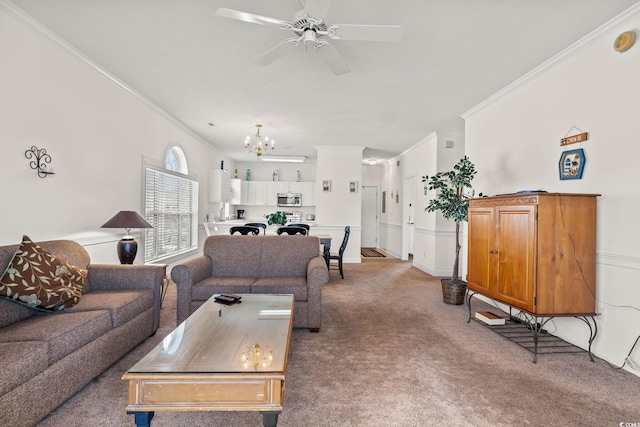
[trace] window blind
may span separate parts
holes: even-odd
[[[198,248],[198,182],[188,176],[147,166],[145,172],[145,196],[144,205],[145,218],[154,228],[145,230],[145,263],[157,261]]]

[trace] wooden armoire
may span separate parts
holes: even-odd
[[[595,303],[596,285],[595,257],[596,245],[596,203],[598,194],[572,194],[537,192],[528,192],[497,196],[471,199],[468,214],[468,269],[467,284],[469,291],[478,293],[538,317],[571,316],[594,316],[596,311]]]

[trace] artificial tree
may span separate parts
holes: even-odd
[[[435,198],[431,199],[425,209],[428,212],[440,211],[443,217],[446,219],[455,221],[455,257],[451,279],[447,279],[450,284],[460,286],[466,286],[466,282],[460,280],[459,269],[459,255],[461,247],[460,242],[460,226],[463,221],[467,221],[468,215],[469,197],[474,195],[471,183],[476,173],[475,166],[465,155],[454,167],[453,170],[446,172],[439,172],[432,176],[423,176],[421,181],[427,183],[429,190],[435,190],[436,194]],[[443,279],[443,291],[446,282]]]

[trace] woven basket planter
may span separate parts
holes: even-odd
[[[441,279],[442,290],[443,296],[443,301],[448,304],[456,305],[460,305],[464,303],[465,299],[466,292],[467,286],[466,282],[459,280],[454,281],[450,279]]]

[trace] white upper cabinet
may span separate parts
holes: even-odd
[[[315,206],[316,202],[315,201],[315,182],[298,182],[294,184],[300,184],[300,189],[302,206]]]
[[[241,186],[241,180],[239,179],[231,179],[230,182],[231,192],[231,196],[230,203],[234,205],[240,205],[242,200],[241,195],[242,191]]]
[[[277,206],[277,194],[282,193],[297,193],[301,194],[302,202],[302,206],[315,206],[315,182],[298,182],[276,181],[246,181],[242,180],[240,186],[241,186],[240,195],[240,203],[231,203],[245,205],[262,205]]]
[[[230,175],[228,171],[220,169],[213,169],[209,171],[209,178],[208,199],[209,203],[216,203],[221,202],[228,203],[231,198],[231,192]]]

